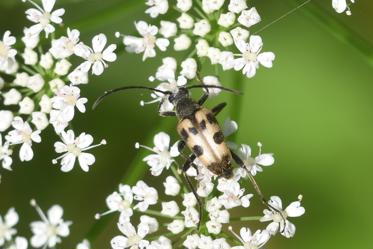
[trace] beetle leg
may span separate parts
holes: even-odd
[[[259,196],[263,205],[267,207],[267,208],[280,214],[284,221],[286,220],[284,216],[283,215],[282,211],[281,211],[269,204],[268,203],[267,199],[264,196],[261,190],[254,177],[251,173],[247,168],[244,163],[241,159],[236,153],[231,150],[231,153],[234,161],[241,167],[245,169],[248,175],[248,177],[254,188],[256,192]]]
[[[180,140],[178,144],[178,152],[181,154],[184,149],[186,145],[186,144],[184,140]]]
[[[226,107],[227,103],[223,102],[225,103],[221,103],[216,106],[213,108],[212,109],[213,114],[216,116]]]
[[[193,163],[196,157],[193,153],[192,155],[189,156],[189,157],[186,161],[183,166],[183,174],[188,184],[188,185],[196,199],[198,203],[199,209],[199,217],[198,228],[199,228],[202,217],[202,202],[197,193],[189,177],[186,173],[186,172],[191,166],[196,167]]]
[[[207,92],[198,100],[198,104],[201,106],[205,103],[209,96],[208,89]]]

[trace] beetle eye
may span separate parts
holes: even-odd
[[[175,99],[176,98],[172,95],[170,95],[168,99],[169,101],[169,102],[173,103]]]

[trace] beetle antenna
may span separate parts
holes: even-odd
[[[154,88],[143,86],[124,86],[126,87],[121,87],[114,89],[106,91],[105,93],[98,98],[97,99],[93,105],[92,109],[94,110],[101,102],[102,100],[112,94],[117,92],[122,91],[133,89],[141,89],[150,90],[161,93],[165,94],[172,94],[172,92],[168,91],[164,91]]]
[[[198,84],[200,85],[193,85],[186,87],[186,89],[199,88],[212,88],[224,90],[238,95],[241,95],[242,93],[234,89],[227,88],[222,86],[212,85]]]

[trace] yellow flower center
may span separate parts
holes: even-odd
[[[243,57],[246,61],[251,62],[253,62],[257,60],[257,54],[253,53],[252,53],[249,51],[243,53]]]
[[[67,145],[67,148],[68,152],[72,153],[73,155],[78,156],[82,153],[81,152],[80,148],[79,148],[74,144],[71,144]]]
[[[8,53],[8,49],[6,45],[2,42],[0,40],[0,58],[4,58],[7,57]]]

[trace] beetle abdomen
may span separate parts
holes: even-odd
[[[195,112],[192,116],[180,120],[177,129],[180,135],[190,149],[196,156],[202,164],[215,174],[221,176],[228,178],[232,175],[231,160],[232,159],[230,151],[224,139],[224,136],[212,112],[204,107]]]

